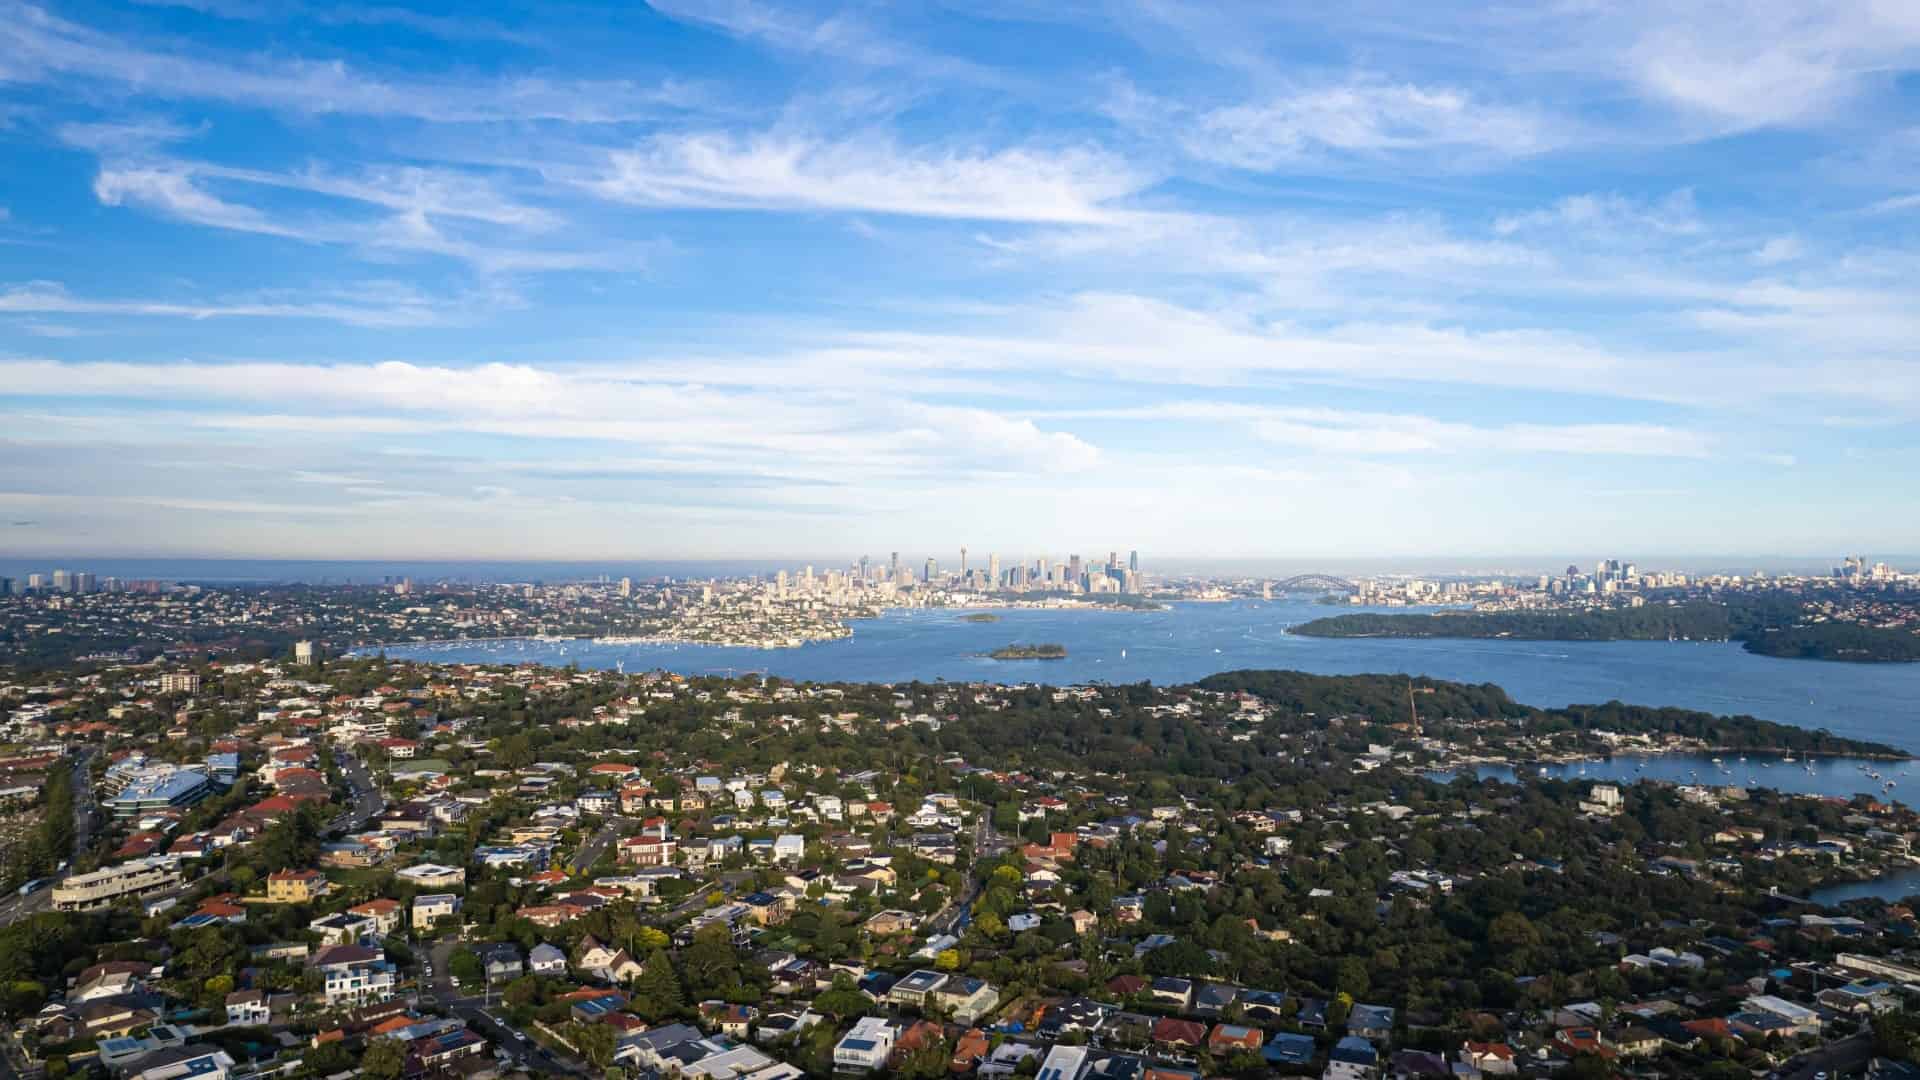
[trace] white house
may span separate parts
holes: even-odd
[[[798,862],[805,857],[805,841],[803,836],[789,833],[777,836],[774,841],[772,857],[775,863]]]
[[[380,959],[328,966],[324,969],[324,993],[327,1006],[356,1005],[391,997],[398,982],[395,965]]]
[[[1053,1047],[1043,1061],[1037,1075],[1037,1080],[1079,1080],[1086,1074],[1089,1062],[1089,1051],[1086,1047],[1061,1044]]]
[[[527,968],[534,975],[565,975],[567,968],[567,961],[565,953],[554,945],[542,942],[534,947],[529,953]]]
[[[859,1071],[872,1071],[884,1068],[901,1031],[897,1022],[882,1017],[866,1016],[860,1019],[835,1047],[834,1062],[836,1070]]]
[[[228,1024],[238,1026],[264,1026],[270,1023],[271,1016],[268,996],[265,991],[257,989],[233,991],[226,996],[225,1003]]]
[[[465,872],[463,868],[431,863],[422,863],[396,871],[396,876],[424,888],[444,888],[462,886],[465,882]]]

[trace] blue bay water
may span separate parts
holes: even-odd
[[[1183,604],[1152,612],[1006,609],[995,623],[970,622],[957,610],[898,610],[854,624],[851,638],[782,650],[716,646],[503,640],[388,646],[391,656],[437,661],[575,663],[588,668],[662,669],[690,674],[762,672],[795,679],[856,682],[955,681],[1180,684],[1224,670],[1251,668],[1292,669],[1321,674],[1406,673],[1464,682],[1498,684],[1520,702],[1547,707],[1618,700],[1635,704],[1677,706],[1721,714],[1744,714],[1920,751],[1920,664],[1863,665],[1769,658],[1746,653],[1737,644],[1674,642],[1527,642],[1506,640],[1305,638],[1286,633],[1290,626],[1344,610],[1298,599]],[[1070,656],[1050,661],[995,661],[984,654],[1012,642],[1063,644]]]
[[[1505,781],[1540,778],[1589,783],[1632,783],[1646,780],[1713,787],[1771,788],[1786,793],[1847,797],[1859,794],[1920,806],[1920,763],[1848,758],[1797,758],[1791,763],[1776,755],[1721,753],[1717,764],[1707,755],[1624,755],[1588,761],[1521,766],[1482,765],[1430,772],[1428,777],[1444,783],[1463,773]]]

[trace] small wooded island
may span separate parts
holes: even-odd
[[[1064,659],[1068,654],[1065,646],[1055,643],[1027,644],[1014,643],[994,650],[988,655],[995,660]]]
[[[962,616],[962,621],[973,623],[991,623],[998,622],[1000,617],[995,614],[982,612],[969,614]]]

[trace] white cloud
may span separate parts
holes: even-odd
[[[534,231],[552,229],[560,218],[550,210],[509,198],[487,179],[446,169],[384,165],[365,169],[355,176],[309,169],[301,173],[284,173],[223,167],[207,164],[181,165],[197,175],[261,186],[285,188],[368,204],[411,215],[457,218]]]
[[[61,141],[68,145],[92,151],[98,154],[121,156],[146,154],[161,146],[186,140],[201,133],[204,128],[191,128],[167,119],[147,118],[60,124],[56,132]]]
[[[536,234],[557,229],[562,220],[552,211],[506,197],[487,179],[443,169],[385,165],[350,175],[312,170],[302,173],[280,173],[174,160],[103,164],[94,184],[95,195],[106,205],[136,207],[184,223],[330,245],[351,245],[388,258],[392,252],[424,253],[459,259],[487,271],[553,271],[605,266],[617,262],[632,268],[645,260],[640,252],[617,254],[584,242],[575,247],[530,248],[499,243],[494,238],[501,227]],[[388,211],[384,216],[354,215],[345,211],[280,214],[213,193],[208,181],[231,188],[282,187]],[[448,225],[496,227],[456,232]]]
[[[438,302],[398,287],[371,287],[358,292],[310,295],[303,299],[253,297],[194,303],[154,300],[107,300],[76,297],[57,282],[32,282],[0,289],[0,313],[64,314],[202,319],[233,318],[287,318],[331,321],[361,326],[389,328],[432,325],[450,320],[461,306],[456,303]]]
[[[1088,148],[1014,148],[988,152],[934,148],[904,148],[885,138],[867,137],[835,141],[810,136],[774,134],[739,136],[712,132],[658,136],[632,150],[610,153],[605,170],[581,179],[586,188],[609,200],[645,206],[744,209],[845,211],[928,217],[1037,222],[1096,223],[1115,219],[1114,202],[1142,190],[1150,178],[1106,152]]]
[[[147,47],[64,20],[36,5],[8,1],[0,8],[0,81],[47,82],[63,77],[87,80],[162,99],[212,101],[316,115],[340,114],[389,117],[448,123],[543,121],[595,124],[654,118],[682,110],[696,100],[687,88],[666,80],[652,85],[623,80],[558,82],[534,76],[487,82],[382,78],[343,61],[262,56],[237,58]]]
[[[594,441],[648,445],[667,458],[694,459],[724,469],[771,461],[823,478],[841,478],[849,461],[869,477],[1036,467],[1078,472],[1098,462],[1099,450],[1078,437],[983,409],[900,401],[884,395],[854,398],[834,394],[719,390],[608,370],[571,370],[500,364],[460,368],[390,362],[370,365],[68,363],[0,360],[0,374],[15,395],[101,396],[130,401],[221,406],[184,419],[186,426],[278,438],[475,433],[531,440]],[[176,431],[183,417],[167,417],[163,428]]]
[[[1901,0],[1875,0],[1839,5],[1804,4],[1789,0],[1721,0],[1712,2],[1621,10],[1628,21],[1638,17],[1637,35],[1624,54],[1631,76],[1642,89],[1683,109],[1694,111],[1736,128],[1803,124],[1825,119],[1876,81],[1892,86],[1894,72],[1920,67],[1920,12]]]
[[[1496,233],[1504,236],[1528,231],[1551,230],[1632,238],[1648,234],[1659,236],[1682,236],[1698,234],[1703,230],[1691,190],[1682,189],[1656,202],[1644,202],[1614,193],[1589,193],[1565,197],[1546,208],[1498,217],[1494,226]]]
[[[133,205],[180,221],[223,229],[307,240],[303,231],[275,221],[256,208],[225,201],[197,187],[189,170],[174,168],[130,167],[126,168],[103,168],[95,179],[93,190],[99,201],[110,206]]]
[[[1140,422],[1174,421],[1242,426],[1264,441],[1320,453],[1364,457],[1418,454],[1548,454],[1696,458],[1710,456],[1713,440],[1699,432],[1655,424],[1609,423],[1485,425],[1442,420],[1425,416],[1316,407],[1240,404],[1205,401],[1175,401],[1135,408],[1076,410],[1042,413],[1047,418],[1086,418]]]
[[[1124,124],[1176,142],[1194,159],[1265,172],[1338,160],[1391,159],[1416,154],[1445,168],[1474,167],[1492,161],[1536,154],[1556,147],[1569,136],[1565,121],[1552,121],[1528,108],[1485,101],[1454,87],[1356,77],[1343,82],[1297,88],[1281,94],[1229,106],[1199,108],[1163,101],[1124,85],[1109,103],[1109,114]]]
[[[1913,209],[1920,208],[1920,192],[1888,198],[1877,202],[1867,208],[1866,213],[1895,213]]]
[[[1805,245],[1797,235],[1788,234],[1769,238],[1752,254],[1753,261],[1765,267],[1798,260],[1805,253]]]

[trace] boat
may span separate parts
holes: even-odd
[[[1719,757],[1714,757],[1710,759],[1711,763],[1717,766],[1722,764],[1722,759]]]

